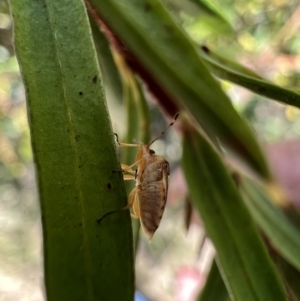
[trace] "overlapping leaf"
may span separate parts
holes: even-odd
[[[217,135],[219,139],[243,158],[257,171],[265,177],[269,177],[269,172],[262,154],[252,132],[247,125],[240,117],[234,109],[230,101],[204,65],[195,46],[182,30],[176,25],[159,0],[114,0],[110,1],[90,0],[91,5],[96,9],[99,15],[133,54],[136,58],[158,83],[175,99],[179,106],[187,108],[212,138]]]
[[[212,264],[211,268],[207,277],[205,285],[198,297],[196,301],[230,301],[230,300],[226,287],[222,278],[215,260],[214,260]]]
[[[273,246],[288,262],[300,270],[300,232],[287,218],[281,211],[270,199],[267,194],[263,189],[264,188],[253,181],[245,178],[243,181],[244,194],[246,203],[255,220],[267,236]]]
[[[246,68],[219,55],[204,47],[205,51],[201,51],[201,55],[205,63],[210,70],[214,74],[222,79],[227,80],[231,82],[244,87],[250,90],[255,93],[281,102],[288,105],[292,105],[296,107],[300,108],[300,93],[295,90],[283,88],[268,81],[256,74],[252,71]]]
[[[251,217],[234,183],[218,155],[209,142],[197,132],[188,128],[185,133],[183,145],[183,167],[191,196],[201,216],[208,234],[212,241],[217,251],[217,257],[223,278],[229,292],[233,299],[239,301],[262,300],[286,300],[285,293],[276,271]]]

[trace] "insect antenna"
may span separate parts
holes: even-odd
[[[179,115],[179,112],[177,112],[174,117],[172,121],[160,135],[151,141],[148,145],[149,148],[156,140],[157,140],[162,137],[165,133],[175,122]]]

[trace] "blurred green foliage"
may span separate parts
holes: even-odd
[[[0,5],[0,224],[0,279],[19,279],[25,287],[23,295],[37,294],[30,300],[42,300],[41,292],[36,293],[36,288],[40,285],[39,278],[41,267],[40,251],[39,212],[33,173],[32,157],[27,120],[25,98],[17,63],[13,53],[11,30],[11,20],[7,3],[3,1]],[[230,0],[205,1],[212,4],[212,9],[209,13],[203,7],[200,0],[170,1],[164,0],[176,18],[199,45],[206,45],[225,56],[246,65],[261,75],[284,87],[298,87],[300,83],[300,36],[297,32],[299,29],[300,7],[298,0],[254,0],[250,1]],[[251,124],[261,141],[266,142],[299,137],[300,131],[300,115],[298,109],[280,104],[249,92],[228,82],[222,81],[222,85],[230,96],[236,108]],[[120,111],[121,105],[108,96],[108,101],[115,130],[124,134],[124,116]],[[159,133],[165,124],[161,117],[161,113],[154,103],[150,102],[153,136]],[[172,156],[171,146],[167,152],[166,143],[162,141],[157,144],[158,151],[163,157],[167,153],[173,167],[178,165],[178,152]],[[167,141],[178,147],[176,134],[168,133]],[[164,238],[150,252],[158,254],[157,249],[162,250],[166,246]],[[25,286],[27,271],[34,271],[30,285]],[[15,295],[11,294],[4,300],[13,300]],[[0,285],[0,294],[5,291],[5,287]],[[11,292],[19,289],[11,285]],[[220,19],[213,18],[209,15],[217,15]]]

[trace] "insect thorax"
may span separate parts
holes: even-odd
[[[154,182],[162,181],[163,179],[163,175],[165,174],[169,175],[169,163],[163,158],[159,156],[155,156],[155,158],[149,158],[149,161],[147,162],[145,167],[143,171],[140,176],[140,182],[144,182],[144,185],[147,184]]]

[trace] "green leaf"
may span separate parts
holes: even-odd
[[[212,241],[217,251],[217,255],[216,259],[226,286],[231,297],[236,301],[269,300],[286,300],[285,293],[272,262],[263,243],[251,217],[232,179],[228,173],[219,156],[208,141],[196,131],[186,127],[184,134],[182,164],[191,196],[201,216],[208,234]]]
[[[129,212],[123,212],[107,217],[99,224],[97,220],[110,210],[123,207],[127,202],[121,173],[112,173],[120,169],[109,117],[107,112],[98,64],[85,8],[82,1],[12,0],[11,4],[14,23],[15,45],[26,91],[32,144],[36,168],[41,208],[44,244],[44,257],[46,293],[48,301],[73,300],[132,300],[134,293],[133,251],[131,225]]]
[[[213,23],[215,26],[213,27],[221,27],[215,29],[218,30],[216,31],[233,33],[234,31],[231,25],[224,15],[223,14],[221,8],[218,7],[210,1],[208,0],[189,0],[192,2],[196,5],[202,10],[212,19]]]
[[[280,256],[276,256],[276,257],[275,261],[280,272],[282,276],[285,280],[285,283],[288,288],[288,292],[289,298],[290,301],[299,301],[300,299],[300,274],[299,270],[297,270],[285,260]]]
[[[115,64],[108,41],[104,35],[100,30],[93,18],[89,18],[90,21],[94,42],[97,53],[98,60],[100,65],[103,79],[103,83],[105,87],[105,91],[108,98],[113,97],[115,102],[121,102],[123,95],[121,78],[118,70]]]
[[[138,107],[136,101],[136,95],[134,92],[134,87],[133,87],[136,83],[132,74],[130,74],[130,79],[126,80],[126,79],[123,80],[124,92],[124,101],[126,106],[127,120],[127,131],[124,142],[127,143],[134,143],[139,140],[139,127],[138,120],[139,122]],[[122,163],[129,165],[133,164],[136,160],[137,148],[126,147],[121,149],[121,157]],[[140,227],[140,223],[139,219],[132,219],[133,238],[134,242],[135,254],[137,253],[138,244],[139,240]],[[135,181],[126,181],[125,185],[127,192],[128,196],[135,185]]]
[[[227,68],[247,76],[253,77],[264,80],[265,79],[252,70],[242,65],[237,62],[227,58],[214,51],[210,49],[206,46],[202,45],[200,49],[202,50],[200,54],[205,63],[208,63],[208,65],[212,62],[214,62],[210,64],[213,66],[213,63],[219,64],[223,67]]]
[[[275,206],[261,186],[249,179],[243,178],[242,186],[244,193],[244,199],[255,220],[268,238],[271,244],[286,260],[300,271],[300,231],[293,225],[279,208]]]
[[[158,0],[114,0],[108,1],[91,0],[89,1],[104,20],[136,57],[143,66],[152,76],[176,101],[181,108],[186,108],[212,138],[216,136],[245,160],[259,173],[266,178],[270,177],[268,168],[257,142],[251,130],[234,109],[230,101],[218,84],[208,71],[199,56],[199,52],[186,34],[181,30]]]
[[[206,281],[205,285],[197,299],[197,301],[230,301],[230,298],[227,291],[226,287],[222,278],[215,260],[213,262]]]
[[[208,68],[212,71],[211,72],[222,79],[229,81],[246,88],[257,94],[279,101],[285,104],[294,106],[300,108],[300,93],[294,90],[283,88],[268,81],[256,74],[252,71],[213,52],[206,48],[205,47],[206,51],[201,51],[201,55]]]
[[[225,34],[233,34],[234,31],[231,25],[222,13],[220,9],[207,0],[163,0],[163,2],[168,8],[173,15],[183,26],[187,31],[196,32],[202,37],[212,33]],[[207,28],[207,32],[204,30]]]

